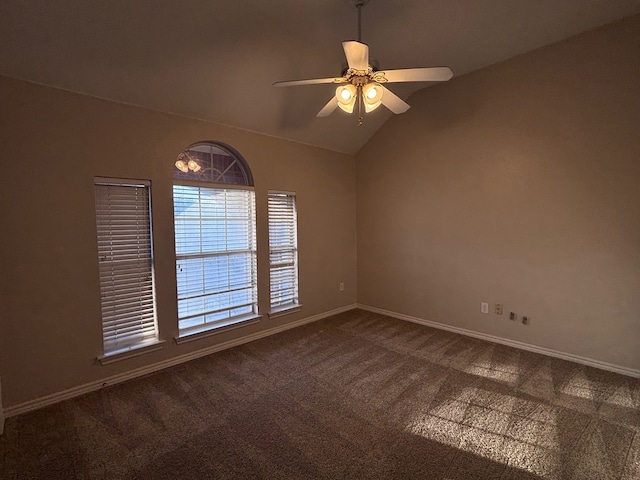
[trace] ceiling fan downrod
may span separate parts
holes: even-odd
[[[357,9],[357,41],[361,43],[361,36],[362,31],[361,26],[361,15],[362,7],[367,4],[369,0],[355,0],[355,5]]]
[[[369,0],[355,0],[355,4],[357,11],[357,41],[361,43],[362,39],[362,25],[361,27],[362,19],[362,7],[367,4]],[[362,104],[364,100],[362,96],[362,86],[358,84],[356,99],[358,107],[358,118],[357,125],[362,127],[363,123]]]

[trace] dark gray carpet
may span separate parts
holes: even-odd
[[[405,479],[640,479],[640,380],[357,310],[216,354],[8,420],[4,436],[0,437],[0,476],[3,480],[30,479]]]

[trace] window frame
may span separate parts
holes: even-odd
[[[258,309],[257,237],[256,210],[256,198],[252,174],[247,162],[235,149],[219,142],[205,141],[192,144],[178,156],[179,160],[184,153],[195,147],[204,145],[223,150],[238,163],[245,177],[246,184],[221,183],[209,180],[198,180],[172,177],[172,188],[175,266],[176,270],[176,299],[178,303],[188,298],[181,298],[179,274],[178,269],[180,260],[201,258],[220,257],[233,255],[235,250],[226,250],[213,252],[187,253],[178,253],[179,220],[176,214],[176,192],[175,187],[190,187],[198,189],[198,199],[202,192],[207,190],[218,191],[247,191],[251,192],[250,204],[247,213],[248,227],[250,231],[249,245],[248,254],[250,255],[252,300],[251,307],[251,313],[233,316],[223,319],[206,322],[206,316],[204,324],[181,328],[181,321],[188,319],[215,313],[214,311],[207,312],[203,310],[202,314],[186,315],[180,316],[180,307],[178,307],[177,317],[178,333],[174,340],[179,344],[260,322],[261,316]],[[203,280],[203,295],[212,295],[205,291],[206,287]],[[202,222],[201,203],[199,203],[200,214],[198,222]],[[216,312],[229,311],[234,307],[229,307]],[[214,293],[230,293],[229,290]],[[225,216],[224,223],[229,220]],[[202,233],[199,241],[203,241]],[[236,252],[236,255],[244,252]],[[228,272],[231,267],[227,266]]]
[[[298,201],[296,192],[280,190],[268,190],[267,195],[268,235],[269,239],[269,317],[273,318],[297,312],[302,309],[302,304],[300,300],[299,277],[299,258],[298,235],[298,212],[297,203]],[[286,303],[274,305],[273,299],[274,291],[274,280],[273,278],[274,268],[282,268],[281,264],[277,267],[272,262],[272,254],[279,252],[288,252],[291,251],[294,286],[294,291],[292,300]],[[277,250],[273,248],[274,239],[272,237],[272,224],[275,220],[275,212],[272,208],[271,198],[277,196],[283,196],[292,198],[293,212],[292,211],[293,225],[288,225],[293,231],[292,237],[293,241],[291,245],[277,247]]]
[[[156,297],[155,262],[153,243],[153,233],[151,199],[151,182],[147,180],[100,177],[94,177],[95,212],[100,301],[100,313],[102,328],[102,354],[97,357],[101,364],[107,364],[160,349],[165,342],[159,338],[159,332]],[[140,310],[135,310],[132,315],[116,320],[129,312],[122,310],[122,305],[108,304],[115,301],[116,295],[122,295],[123,288],[127,290],[128,301],[135,297],[136,290],[144,293],[138,299]],[[110,187],[136,188],[136,193],[130,198],[124,198],[126,210],[122,205],[115,207],[108,198],[108,194],[101,191]],[[113,230],[127,228],[131,235],[135,235],[135,239],[125,245],[128,251],[128,258],[124,258],[123,244],[113,249]],[[141,339],[118,342],[118,328],[131,328],[137,315],[140,323],[137,333],[141,335]],[[136,212],[135,218],[122,225],[122,216],[119,226],[115,226],[110,217],[123,212]],[[131,250],[134,250],[138,263],[148,261],[148,269],[139,265],[131,267]],[[131,276],[132,272],[138,278],[131,281],[125,281],[121,278],[117,279],[118,274]],[[150,279],[149,286],[141,286],[140,275],[148,275]],[[134,198],[140,189],[144,190],[145,200],[141,203]],[[119,252],[121,265],[113,262],[113,251]],[[144,239],[140,240],[138,223],[143,222],[142,231],[145,235]],[[141,204],[146,206],[146,210],[139,216],[136,208]],[[104,261],[105,255],[111,257],[111,262]],[[111,247],[104,245],[111,241]],[[135,210],[127,210],[133,206]],[[143,310],[141,305],[147,305]],[[114,293],[117,288],[119,293]],[[151,326],[152,332],[148,333]]]

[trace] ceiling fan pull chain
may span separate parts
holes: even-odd
[[[362,127],[363,123],[362,106],[364,99],[363,101],[362,92],[362,87],[359,85],[357,88],[357,92],[358,114],[358,121],[357,125]]]

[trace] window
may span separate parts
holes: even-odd
[[[270,257],[270,302],[271,312],[276,313],[299,306],[298,291],[298,268],[296,195],[292,193],[276,192],[269,192],[268,198],[269,241]]]
[[[179,155],[175,164],[173,192],[179,337],[184,339],[195,334],[212,331],[257,319],[256,229],[255,222],[255,200],[250,170],[240,155],[227,145],[208,142],[193,145]]]
[[[158,336],[154,292],[153,255],[150,214],[150,182],[95,178],[95,185],[97,238],[104,356],[111,356],[158,343]]]

